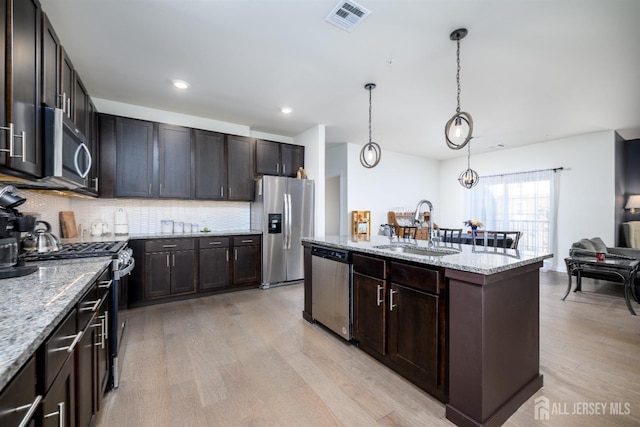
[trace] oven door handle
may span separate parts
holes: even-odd
[[[117,270],[114,271],[114,280],[118,280],[122,277],[128,274],[132,271],[135,266],[135,258],[131,257],[127,266],[121,269]]]

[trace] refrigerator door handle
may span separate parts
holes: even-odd
[[[292,207],[291,194],[287,194],[288,200],[288,225],[287,223],[288,229],[287,238],[288,240],[287,249],[291,249],[292,237]]]
[[[288,226],[289,222],[288,213],[289,215],[288,206],[288,194],[284,193],[283,196],[283,248],[284,250],[288,249],[288,234],[289,228]]]

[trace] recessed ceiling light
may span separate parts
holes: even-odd
[[[173,85],[178,88],[181,89],[186,89],[190,87],[190,85],[188,82],[181,80],[173,80]]]
[[[283,107],[282,106],[281,111],[284,114],[288,114],[292,113],[293,109],[289,107]]]

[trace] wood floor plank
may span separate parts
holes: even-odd
[[[148,426],[444,426],[453,425],[444,418],[444,405],[358,349],[317,324],[310,324],[302,319],[303,299],[302,284],[263,290],[258,289],[200,298],[124,311],[127,326],[120,387],[106,395],[95,427]],[[635,426],[640,425],[640,317],[628,314],[619,284],[583,279],[583,292],[570,294],[566,301],[559,300],[566,288],[566,274],[548,272],[541,274],[540,297],[540,362],[545,386],[522,405],[504,425],[512,427],[547,426]],[[618,414],[609,407],[604,414],[573,413],[577,408],[596,403],[630,407],[630,413]],[[546,421],[536,419],[535,400],[543,396],[555,410]],[[633,303],[639,313],[640,305]]]

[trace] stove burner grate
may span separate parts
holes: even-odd
[[[62,248],[58,251],[45,253],[31,253],[24,256],[24,261],[38,261],[47,260],[68,259],[94,257],[107,256],[115,257],[122,249],[126,247],[126,241],[112,242],[89,242],[67,243],[62,244]]]

